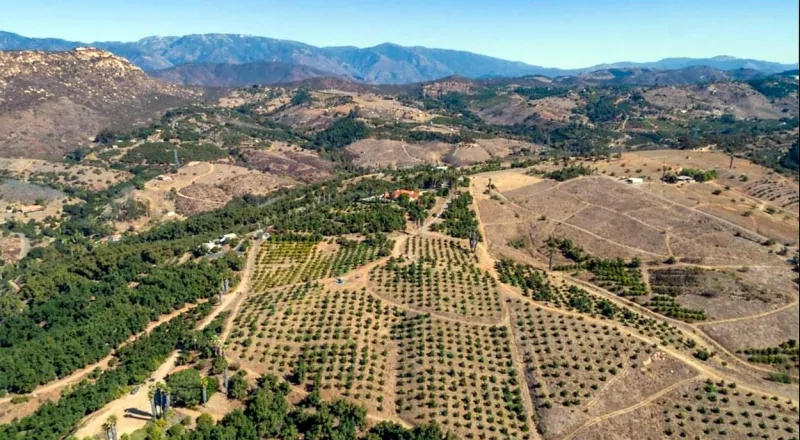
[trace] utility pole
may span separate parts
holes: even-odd
[[[173,150],[174,161],[173,165],[176,171],[180,168],[179,154],[177,149]]]

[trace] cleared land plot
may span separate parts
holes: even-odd
[[[146,183],[143,189],[131,192],[130,197],[148,202],[150,207],[149,215],[132,222],[120,222],[116,224],[118,231],[132,227],[140,229],[150,222],[170,218],[179,218],[175,213],[188,216],[220,208],[234,198],[247,194],[263,195],[280,188],[296,185],[297,181],[292,178],[246,168],[226,163],[212,162],[192,162],[180,168],[177,172],[165,174]]]
[[[559,191],[559,186],[554,186],[545,182],[541,182],[530,186],[516,189],[503,194],[509,200],[525,208],[530,212],[532,219],[545,216],[549,219],[562,221],[567,219],[588,205],[588,204],[577,197]]]
[[[619,230],[625,233],[620,235],[618,243],[650,253],[666,255],[664,232],[614,211],[596,206],[589,206],[572,216],[567,223],[581,228],[602,237],[607,237],[617,235]]]
[[[640,176],[652,182],[641,186],[643,190],[655,193],[687,206],[711,203],[741,213],[754,206],[756,213],[765,211],[771,207],[778,211],[776,220],[793,224],[797,228],[797,217],[800,212],[798,205],[800,198],[800,190],[797,183],[766,168],[743,159],[735,159],[731,169],[730,158],[724,152],[711,151],[652,150],[632,153],[624,153],[620,159],[593,162],[592,166],[597,168],[600,173],[613,176]],[[672,173],[677,173],[683,168],[714,169],[720,176],[712,182],[671,185],[659,183],[665,166]],[[718,196],[711,193],[715,188],[723,191]],[[785,219],[783,214],[788,214],[792,219]]]
[[[538,177],[529,175],[523,172],[519,169],[512,169],[499,171],[483,173],[472,177],[474,184],[480,188],[486,188],[491,181],[497,191],[504,194],[515,189],[531,185],[538,184],[537,190],[543,190],[551,187],[556,186],[557,182],[548,179],[544,180]]]
[[[29,245],[26,241],[27,239],[23,236],[14,235],[11,235],[0,237],[0,259],[4,262],[14,262],[18,261],[24,257],[24,253]]]
[[[796,296],[793,292],[792,280],[782,278],[790,278],[788,271],[774,268],[758,268],[743,273],[731,270],[712,270],[694,267],[656,268],[649,270],[649,283],[653,294],[674,297],[682,307],[690,309],[702,309],[707,315],[709,321],[750,316],[766,312],[792,302]]]
[[[242,155],[248,165],[263,172],[282,177],[290,177],[296,180],[308,183],[324,180],[332,176],[333,163],[323,159],[316,153],[281,143],[276,142],[268,149],[246,149],[242,151]]]
[[[40,201],[47,203],[65,198],[66,194],[62,192],[48,187],[22,181],[11,179],[0,183],[0,200],[10,203],[17,203],[21,205],[32,205]]]
[[[477,139],[471,143],[463,143],[458,145],[451,154],[446,157],[446,161],[456,166],[465,166],[494,159],[501,159],[506,158],[513,154],[518,153],[530,154],[535,153],[541,150],[541,146],[525,142],[501,138],[492,138],[490,139]]]
[[[121,181],[127,180],[132,176],[128,173],[120,171],[90,166],[69,164],[31,159],[20,159],[0,158],[0,170],[4,170],[12,177],[25,181],[53,186],[60,185],[97,191],[102,190]]]
[[[392,167],[397,168],[410,167],[423,164],[441,164],[446,155],[454,149],[453,145],[441,142],[408,143],[402,141],[383,139],[363,139],[345,147],[346,151],[355,156],[354,163],[369,168],[383,168]]]
[[[731,322],[711,323],[702,326],[703,331],[733,352],[749,348],[758,348],[776,346],[790,339],[800,340],[800,320],[798,316],[800,312],[797,305],[765,316]]]
[[[700,85],[677,87],[661,87],[646,91],[642,94],[648,102],[658,107],[676,114],[688,113],[696,117],[700,117],[725,114],[731,114],[739,118],[779,119],[786,116],[780,106],[772,104],[768,98],[756,91],[748,85],[743,83],[728,82],[705,85]]]

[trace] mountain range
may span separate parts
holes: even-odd
[[[723,56],[708,58],[670,58],[648,63],[623,62],[572,69],[549,68],[462,51],[421,47],[407,47],[389,43],[367,48],[349,47],[317,47],[299,42],[244,35],[226,34],[211,34],[144,38],[134,42],[77,42],[51,38],[29,38],[12,33],[0,31],[0,50],[32,50],[63,51],[85,46],[100,48],[127,59],[144,70],[160,77],[184,84],[231,85],[227,80],[220,81],[215,77],[209,77],[209,71],[222,72],[225,78],[237,77],[262,83],[309,78],[316,76],[337,76],[372,84],[398,84],[427,81],[454,75],[472,78],[511,77],[538,75],[550,77],[572,76],[598,70],[621,69],[644,69],[669,70],[700,66],[726,71],[741,69],[767,74],[796,69],[798,65]],[[260,68],[267,69],[270,75],[258,74]],[[250,63],[263,63],[245,67],[232,67]],[[211,78],[198,83],[200,77]],[[261,81],[265,76],[271,81]],[[215,66],[196,67],[204,64]]]

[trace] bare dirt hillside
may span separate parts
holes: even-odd
[[[201,93],[176,86],[162,83],[147,76],[143,71],[126,60],[104,51],[90,48],[78,48],[68,52],[20,51],[0,52],[0,155],[10,157],[60,158],[64,153],[89,140],[102,128],[134,125],[160,115],[165,109],[199,99]]]
[[[775,102],[771,102],[768,98],[754,90],[748,84],[730,82],[705,85],[678,87],[663,87],[644,92],[645,99],[652,104],[669,111],[684,114],[690,114],[697,117],[727,114],[731,114],[738,118],[778,119],[797,112],[796,103],[793,109]]]

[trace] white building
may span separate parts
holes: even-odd
[[[639,184],[643,183],[643,179],[641,178],[633,177],[629,177],[631,178],[627,178],[626,181],[629,184]]]
[[[225,243],[231,240],[233,240],[237,238],[237,234],[233,233],[229,233],[222,236],[219,241],[221,243]]]

